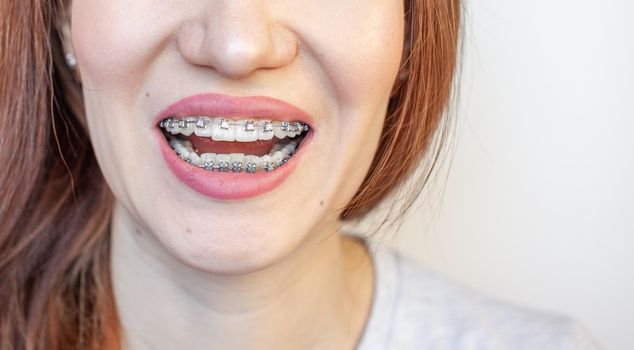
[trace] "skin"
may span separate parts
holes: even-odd
[[[85,0],[72,2],[64,42],[77,55],[77,73],[81,76],[90,136],[102,171],[116,198],[112,227],[112,262],[114,291],[128,349],[272,349],[352,349],[360,339],[370,313],[374,279],[372,262],[363,244],[341,233],[339,214],[359,188],[377,148],[391,90],[402,58],[404,21],[402,0],[334,1],[284,0],[161,0]],[[201,195],[177,180],[162,159],[154,133],[154,116],[173,101],[202,92],[272,96],[292,103],[314,116],[314,139],[294,173],[277,189],[255,198],[233,201],[214,200]]]

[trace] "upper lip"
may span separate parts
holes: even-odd
[[[235,117],[251,118],[255,119],[263,118],[282,121],[301,121],[313,127],[313,118],[307,113],[301,109],[287,102],[277,99],[265,96],[233,96],[216,93],[204,93],[186,97],[173,103],[159,113],[155,119],[155,124],[161,123],[160,121],[169,117],[200,116],[212,116]]]

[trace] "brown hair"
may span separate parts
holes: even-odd
[[[120,326],[111,284],[109,227],[113,198],[98,167],[91,145],[84,116],[80,87],[65,64],[60,36],[55,24],[62,7],[62,1],[23,0],[0,2],[0,141],[0,247],[0,349],[119,349],[121,340]],[[393,91],[379,148],[365,181],[341,215],[344,220],[360,217],[374,207],[409,176],[425,155],[435,159],[438,151],[431,148],[435,135],[444,134],[441,127],[451,92],[456,66],[460,20],[460,0],[405,0],[407,28],[403,65]],[[394,154],[407,156],[399,169],[384,172]],[[425,171],[422,183],[429,177]]]
[[[420,178],[401,199],[397,217],[403,217],[434,172],[449,130],[447,117],[447,113],[452,94],[458,65],[461,17],[460,0],[405,0],[405,16],[406,28],[403,61],[391,96],[379,146],[365,180],[351,201],[342,212],[342,219],[353,219],[366,214],[409,177],[416,168],[420,169]],[[399,167],[395,169],[393,159],[400,159]],[[390,217],[386,216],[383,223]]]

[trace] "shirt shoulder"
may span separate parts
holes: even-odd
[[[565,316],[529,309],[483,294],[431,271],[422,264],[394,249],[369,241],[367,245],[374,260],[376,276],[375,281],[376,285],[373,306],[364,336],[358,350],[387,349],[480,349],[484,350],[511,349],[523,350],[534,349],[545,350],[574,349],[593,350],[599,348],[580,323]]]

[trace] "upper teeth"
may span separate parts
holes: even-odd
[[[214,118],[203,116],[196,117],[192,116],[178,119],[174,118],[168,118],[160,122],[160,126],[172,134],[182,134],[189,137],[193,132],[196,136],[205,137],[209,137],[216,141],[227,141],[250,142],[258,140],[269,140],[275,137],[282,139],[286,137],[294,137],[308,130],[309,126],[302,122],[298,122],[261,120],[232,120],[220,117]]]

